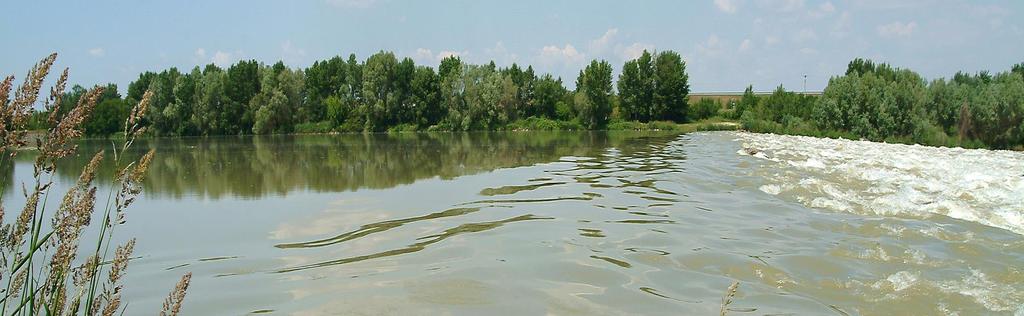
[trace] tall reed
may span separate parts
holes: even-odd
[[[122,302],[123,278],[135,246],[135,238],[115,247],[112,256],[110,252],[114,227],[125,223],[125,211],[141,193],[145,173],[155,153],[152,149],[136,161],[123,161],[125,154],[144,129],[140,121],[153,95],[149,91],[133,109],[125,124],[123,142],[113,150],[116,172],[106,199],[101,206],[103,210],[95,247],[79,251],[80,239],[91,221],[97,206],[96,172],[105,158],[103,151],[95,153],[75,183],[61,196],[51,190],[58,161],[78,151],[75,140],[82,136],[83,124],[89,117],[103,91],[102,86],[91,89],[70,109],[58,111],[68,78],[66,67],[42,103],[47,115],[47,130],[34,139],[33,148],[38,152],[33,164],[33,178],[20,186],[27,202],[14,221],[0,226],[0,315],[112,315],[125,312],[125,306]],[[37,102],[42,85],[57,57],[56,52],[43,59],[30,70],[25,80],[10,99],[14,76],[7,76],[0,84],[0,158],[10,160],[27,146],[25,125]],[[191,274],[186,274],[167,300],[175,302],[173,310],[164,309],[163,315],[176,315],[187,290]],[[59,200],[54,210],[48,210],[51,193]],[[0,223],[4,223],[4,209],[0,203]]]

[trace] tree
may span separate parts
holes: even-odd
[[[85,133],[89,135],[106,136],[123,131],[124,123],[128,115],[129,107],[118,92],[116,85],[111,83],[106,86],[98,98],[97,103],[91,114],[83,125]],[[75,102],[81,96],[80,92],[85,90],[77,85],[78,90],[73,88],[73,93],[77,95]]]
[[[658,54],[655,60],[654,71],[654,87],[652,117],[659,119],[669,119],[677,121],[685,121],[687,112],[687,100],[689,92],[688,77],[685,70],[685,63],[679,54],[673,51],[665,51]]]
[[[324,100],[331,96],[337,95],[342,87],[346,82],[346,72],[347,64],[341,57],[337,56],[325,61],[317,61],[303,72],[305,76],[304,80],[306,88],[306,97],[300,110],[298,115],[300,121],[308,121],[312,122],[324,120],[326,113],[326,106]]]
[[[429,67],[421,66],[416,68],[414,76],[411,83],[411,106],[414,113],[415,123],[421,127],[428,127],[439,123],[444,115],[443,109],[440,104],[441,100],[440,89],[440,77]]]
[[[557,104],[562,101],[568,92],[564,87],[560,78],[556,79],[550,74],[545,74],[535,83],[534,96],[534,115],[549,118],[556,118],[556,112]]]
[[[688,77],[685,71],[685,63],[679,54],[673,51],[665,51],[654,56],[645,50],[638,58],[626,62],[623,67],[618,84],[619,91],[620,111],[624,118],[631,120],[645,121],[656,120],[672,120],[681,121],[686,119],[687,97],[689,92]]]
[[[608,121],[611,110],[611,100],[613,92],[611,82],[612,68],[609,62],[593,60],[580,74],[577,79],[576,102],[576,107],[580,121],[585,126],[592,129],[604,127]]]
[[[173,89],[174,98],[174,102],[164,110],[163,116],[173,122],[170,126],[169,134],[180,135],[196,135],[200,132],[192,123],[192,118],[197,97],[197,80],[201,78],[202,74],[197,66],[191,72],[178,77]]]
[[[249,106],[251,100],[261,90],[260,63],[254,60],[240,61],[227,69],[227,76],[224,88],[228,102],[224,107],[223,111],[232,119],[230,130],[234,133],[247,133],[251,132],[254,122],[256,109]]]
[[[757,106],[758,102],[758,98],[753,92],[752,85],[748,85],[743,94],[740,100],[736,105],[734,115],[738,118],[742,117],[745,112],[753,110]]]
[[[384,130],[388,122],[388,111],[391,105],[398,101],[393,94],[394,90],[395,68],[398,61],[393,53],[381,51],[366,58],[366,63],[363,67],[363,99],[366,109],[364,112],[366,116],[365,130],[370,131],[379,131]]]
[[[464,120],[465,104],[463,97],[465,86],[463,79],[463,75],[468,67],[464,66],[461,61],[457,56],[449,56],[442,59],[438,69],[440,84],[441,107],[447,114],[444,122],[447,127],[454,130],[464,130],[468,129],[468,122]]]
[[[640,96],[642,93],[640,73],[637,61],[634,59],[625,62],[617,83],[619,98],[619,112],[622,117],[627,120],[633,120],[646,121],[648,120],[646,108],[648,105],[640,104]]]
[[[304,87],[303,82],[303,73],[299,70],[294,71],[275,66],[263,71],[263,79],[261,83],[262,90],[251,101],[252,107],[257,108],[252,132],[258,134],[290,132],[294,126],[295,113],[302,104]]]
[[[415,122],[412,95],[412,83],[416,70],[415,62],[410,58],[405,58],[395,66],[393,82],[394,89],[393,96],[394,102],[390,103],[390,107],[388,111],[388,125],[391,125]]]
[[[192,125],[202,131],[200,134],[207,135],[223,135],[229,132],[224,126],[221,118],[224,108],[233,101],[226,95],[226,89],[228,82],[228,75],[221,71],[210,70],[202,73],[201,78],[196,81],[195,113],[192,116]]]

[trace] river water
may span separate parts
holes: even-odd
[[[129,314],[154,313],[183,272],[194,273],[183,311],[186,315],[294,314],[298,315],[343,314],[350,315],[402,314],[716,315],[729,284],[740,282],[729,315],[1024,315],[1024,153],[940,148],[731,132],[690,133],[569,133],[565,132],[298,136],[155,139],[137,143],[135,155],[151,147],[158,150],[141,199],[129,209],[126,225],[117,226],[116,237],[139,239],[124,288]],[[78,156],[60,165],[59,182],[71,182],[93,152],[111,146],[107,141],[85,141]],[[24,154],[5,172],[15,184],[31,176],[31,156]],[[4,206],[19,209],[18,191],[8,186]],[[100,179],[112,177],[113,167],[100,169]]]

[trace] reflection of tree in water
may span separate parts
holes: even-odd
[[[15,161],[11,159],[8,153],[0,153],[4,157],[0,157],[0,192],[3,192],[4,195],[11,193],[7,191],[13,186],[10,184],[14,183],[14,171]],[[19,161],[22,159],[18,159]]]
[[[267,194],[286,194],[294,189],[330,192],[354,190],[364,188],[388,188],[436,176],[445,179],[497,169],[551,162],[565,156],[596,157],[613,147],[625,154],[635,151],[649,151],[651,145],[665,143],[675,138],[674,134],[655,133],[541,132],[511,133],[438,133],[326,135],[147,139],[136,144],[129,160],[151,148],[157,148],[157,155],[149,169],[145,190],[147,195],[178,197],[193,194],[214,199],[226,196],[257,197]],[[109,141],[90,140],[81,143],[79,154],[63,161],[57,169],[62,180],[72,181],[95,151],[105,147],[108,154],[106,164],[101,168],[99,178],[110,178],[114,171]],[[31,163],[31,155],[19,155],[18,163]],[[5,166],[4,175],[12,178],[11,166]]]

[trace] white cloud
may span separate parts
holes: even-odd
[[[502,41],[497,41],[494,47],[490,48],[486,48],[484,51],[485,58],[492,60],[501,65],[505,65],[513,63],[518,61],[518,55],[514,53],[509,52]]]
[[[287,63],[292,65],[296,65],[303,61],[306,55],[305,50],[300,48],[295,47],[290,40],[287,40],[281,44],[281,60]]]
[[[467,56],[469,52],[465,51],[459,52],[460,51],[443,50],[437,54],[437,58],[439,61],[444,59],[445,58],[454,56],[456,57],[460,57]]]
[[[204,59],[206,58],[206,52],[204,48],[197,48],[195,52],[195,56],[199,58]]]
[[[748,51],[752,48],[753,42],[749,39],[744,39],[739,46],[738,49],[739,52],[744,52]]]
[[[439,64],[442,59],[452,56],[464,57],[469,55],[468,51],[443,50],[435,54],[431,49],[422,48],[418,48],[413,55],[413,59],[419,64],[423,64],[427,65],[432,64]]]
[[[765,44],[769,46],[773,45],[779,42],[779,38],[775,36],[766,36],[764,39]]]
[[[602,52],[606,50],[611,44],[614,40],[618,32],[618,28],[613,28],[606,31],[601,37],[590,42],[589,48],[592,53],[597,52]]]
[[[566,44],[563,48],[553,45],[545,46],[541,49],[539,59],[541,62],[549,65],[553,64],[576,65],[582,64],[585,59],[583,53],[579,52],[572,44]]]
[[[716,5],[718,9],[724,12],[731,14],[735,13],[738,10],[736,0],[714,0],[714,4]]]
[[[105,50],[102,48],[96,47],[98,48],[93,48],[88,50],[88,52],[91,56],[96,57],[103,57],[105,54]]]
[[[706,41],[698,44],[697,47],[697,51],[702,54],[708,56],[718,56],[722,52],[724,48],[724,44],[720,38],[716,35],[712,33]]]
[[[228,52],[224,52],[217,50],[214,54],[210,61],[219,66],[224,67],[229,66],[237,57],[236,55]]]
[[[367,8],[371,6],[377,2],[377,0],[326,0],[327,3],[334,6],[344,8]]]
[[[433,61],[434,56],[433,52],[429,49],[423,48],[417,48],[415,53],[413,55],[413,59],[421,63],[426,63],[423,61]]]
[[[903,37],[907,37],[911,36],[914,31],[917,27],[917,22],[911,22],[905,23],[898,21],[887,24],[878,26],[877,31],[880,36],[888,38]]]
[[[638,43],[634,43],[622,49],[620,56],[625,60],[630,60],[635,59],[641,56],[644,50],[646,50],[653,53],[655,48],[653,44]]]

